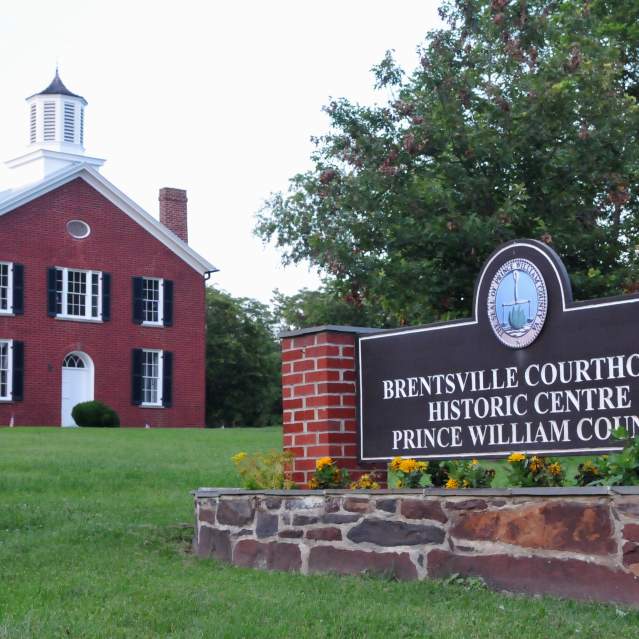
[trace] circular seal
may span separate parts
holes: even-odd
[[[499,340],[504,344],[512,348],[523,348],[529,346],[539,335],[545,322],[547,311],[547,289],[543,278],[537,267],[529,260],[519,258],[506,261],[496,272],[490,284],[488,295],[488,317],[493,330]]]

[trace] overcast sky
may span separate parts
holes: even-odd
[[[0,2],[0,161],[25,153],[27,130],[24,98],[45,88],[52,79],[57,61],[66,87],[88,99],[84,143],[88,154],[107,159],[101,173],[141,206],[157,217],[157,192],[162,185],[188,189],[190,245],[220,269],[213,279],[217,285],[233,294],[268,301],[274,288],[290,293],[319,284],[316,275],[304,267],[281,267],[279,254],[252,235],[256,213],[271,192],[286,189],[289,177],[310,167],[310,136],[325,133],[329,122],[320,109],[332,95],[368,104],[385,98],[373,92],[370,69],[391,48],[406,69],[417,65],[416,47],[437,21],[438,0],[331,0],[196,1],[30,0],[29,2]]]

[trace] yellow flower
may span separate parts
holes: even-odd
[[[507,459],[508,463],[516,463],[525,460],[526,458],[525,454],[521,453],[513,453]]]
[[[416,469],[423,472],[427,470],[429,465],[428,462],[417,462],[416,465]]]
[[[316,468],[319,472],[320,471],[324,468],[333,464],[333,461],[331,457],[320,457],[316,462]]]
[[[470,463],[471,463],[472,466],[477,466],[479,463],[477,459],[472,459]]]
[[[450,489],[455,489],[459,488],[459,483],[456,479],[452,478],[450,478],[446,483],[445,488]]]
[[[465,479],[463,481],[463,488],[469,488],[470,486],[470,484],[469,480]]]
[[[313,489],[313,490],[318,488],[318,482],[313,478],[311,478],[308,483],[308,485],[309,489]]]
[[[537,456],[533,456],[530,461],[530,468],[533,473],[537,473],[538,472],[543,468],[544,462],[541,458]]]
[[[231,459],[235,464],[239,464],[241,462],[247,457],[247,453],[245,452],[238,452],[238,453],[234,455]]]
[[[399,470],[407,474],[412,472],[417,469],[417,462],[413,459],[403,459],[399,465]]]
[[[548,471],[549,471],[551,475],[556,476],[560,475],[562,471],[560,463],[553,463],[548,466]]]
[[[392,460],[389,465],[390,469],[394,471],[400,470],[399,469],[400,465],[402,461],[403,461],[401,457],[397,456],[392,459]]]

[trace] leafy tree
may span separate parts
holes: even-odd
[[[272,332],[273,316],[265,305],[252,299],[237,298],[213,288],[207,288],[206,408],[207,426],[262,426],[281,422],[281,390],[279,345]]]
[[[357,326],[368,326],[377,322],[378,316],[363,304],[355,304],[349,299],[342,299],[338,292],[325,287],[318,290],[303,289],[295,294],[287,296],[275,289],[273,298],[274,312],[278,322],[280,330],[295,330],[307,327],[331,324]]]
[[[374,70],[376,87],[392,93],[386,104],[366,106],[338,98],[325,107],[332,125],[328,134],[315,139],[314,168],[291,179],[288,193],[273,194],[259,215],[256,234],[281,246],[285,263],[309,259],[325,276],[329,293],[336,291],[341,300],[370,310],[378,325],[402,325],[470,315],[474,279],[487,256],[502,242],[521,237],[537,238],[553,246],[563,258],[572,277],[576,297],[587,298],[639,290],[638,246],[639,108],[637,104],[638,78],[639,10],[636,0],[446,0],[439,9],[446,26],[430,33],[418,51],[421,64],[409,75],[395,65],[390,52]]]

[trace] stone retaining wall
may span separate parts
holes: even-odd
[[[203,488],[195,491],[196,527],[194,546],[197,555],[248,567],[299,572],[305,574],[328,572],[347,574],[382,572],[400,579],[443,578],[453,574],[482,577],[491,588],[533,594],[549,594],[580,599],[617,602],[639,606],[639,490],[634,488],[469,490],[335,491],[250,491]]]

